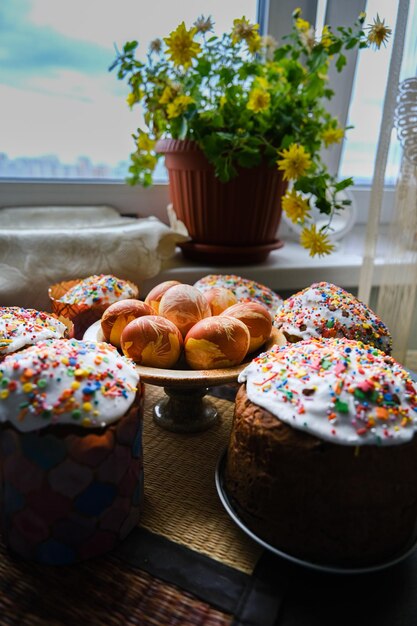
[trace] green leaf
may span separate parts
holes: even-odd
[[[134,40],[132,41],[126,42],[123,47],[123,51],[126,53],[132,52],[133,51],[137,48],[138,44],[138,41]]]
[[[318,199],[317,197],[315,204],[320,213],[329,214],[331,213],[332,209],[332,204],[324,197],[319,197]]]
[[[234,73],[231,68],[224,67],[220,70],[219,74],[220,78],[223,82],[227,84],[233,81]]]
[[[358,44],[358,40],[355,38],[351,38],[346,45],[346,49],[352,49]]]
[[[259,164],[260,160],[260,153],[258,150],[250,149],[246,148],[237,154],[237,161],[240,166],[245,168],[249,168]]]
[[[232,165],[230,158],[217,158],[214,164],[215,168],[216,174],[221,182],[227,182],[237,174],[236,168]]]
[[[181,124],[178,136],[178,138],[182,140],[186,138],[187,134],[188,127],[188,123],[186,118],[184,115],[181,119]]]
[[[344,55],[340,55],[337,60],[335,64],[337,71],[340,72],[346,64],[346,58]]]
[[[354,178],[350,177],[349,178],[342,180],[338,182],[334,185],[335,192],[339,192],[353,185],[354,183],[353,179]]]
[[[211,68],[211,64],[209,60],[203,57],[201,57],[198,61],[196,68],[197,72],[202,76],[205,77],[209,75],[210,73]]]

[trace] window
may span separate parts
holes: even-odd
[[[382,108],[387,80],[392,44],[374,54],[369,50],[360,51],[357,66],[347,124],[354,127],[347,132],[348,139],[345,144],[341,162],[340,173],[342,177],[353,176],[356,184],[370,184],[373,174],[374,160],[382,114]],[[416,75],[417,65],[417,0],[410,0],[407,29],[400,80],[411,77]],[[397,13],[398,3],[391,0],[368,0],[366,10],[369,17],[374,16],[378,13],[385,18],[386,22],[394,27]],[[389,156],[386,171],[386,183],[395,185],[400,161],[400,147],[394,130],[392,136]]]
[[[4,3],[0,10],[0,92],[2,115],[0,119],[0,178],[126,179],[128,158],[134,147],[131,134],[137,127],[137,109],[130,111],[126,103],[127,86],[118,81],[116,73],[107,71],[116,55],[114,44],[120,48],[127,40],[139,40],[139,52],[144,56],[151,40],[168,34],[183,20],[189,25],[202,14],[212,14],[215,30],[219,33],[230,28],[235,17],[245,15],[252,21],[256,21],[256,0],[213,0],[209,2],[189,0],[180,3],[160,0],[145,3],[134,0],[120,0],[116,3],[105,0],[73,0],[69,3],[62,0],[27,0],[23,3]]]
[[[123,182],[133,145],[130,134],[136,127],[136,111],[131,112],[125,102],[126,88],[108,68],[115,57],[114,44],[121,46],[127,39],[138,39],[145,48],[149,41],[170,31],[183,19],[188,25],[201,14],[212,15],[218,32],[228,28],[236,16],[246,15],[250,20],[259,20],[264,31],[279,36],[289,31],[293,9],[301,6],[304,18],[317,22],[318,27],[331,16],[334,24],[350,22],[349,11],[354,17],[367,5],[369,19],[378,12],[393,27],[398,3],[391,0],[326,0],[209,0],[188,0],[179,4],[168,0],[155,0],[146,4],[135,0],[98,0],[65,2],[61,0],[24,0],[20,3],[2,3],[0,7],[0,96],[2,107],[0,122],[0,206],[55,204],[110,204],[124,213],[155,214],[166,222],[167,186],[162,184],[146,189],[130,187]],[[353,98],[348,115],[351,87],[344,72],[336,106],[347,114],[347,123],[355,126],[349,133],[341,158],[341,176],[354,175],[357,183],[370,183],[379,125],[376,120],[381,111],[388,60],[391,48],[390,43],[385,51],[360,53],[356,74],[352,70]],[[416,39],[411,34],[417,30],[417,0],[410,0],[409,23],[404,61],[404,78],[416,72]],[[379,93],[369,89],[369,77],[377,74]],[[371,59],[380,64],[377,71],[366,66]],[[395,169],[395,161],[390,160],[390,167]],[[372,125],[373,137],[367,132]]]

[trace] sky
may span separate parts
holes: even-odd
[[[115,162],[127,159],[133,148],[132,135],[139,123],[136,111],[130,111],[125,101],[128,91],[127,86],[117,79],[116,72],[109,73],[108,69],[115,57],[115,44],[120,50],[126,41],[136,39],[140,44],[139,50],[146,51],[149,42],[158,36],[166,36],[184,19],[189,26],[200,14],[212,15],[217,29],[222,31],[230,28],[235,17],[245,15],[252,20],[256,20],[256,0],[183,0],[179,3],[171,0],[70,0],[13,0],[0,3],[0,152],[6,152],[10,158],[59,152],[61,161],[74,162],[80,154],[88,154],[94,162]]]
[[[130,110],[125,101],[128,89],[109,68],[115,57],[115,45],[120,49],[127,40],[137,39],[140,43],[139,51],[145,52],[151,39],[166,36],[184,19],[188,27],[200,15],[212,15],[218,32],[230,29],[234,18],[244,16],[256,21],[256,0],[70,0],[0,0],[0,151],[8,154],[9,158],[58,154],[62,162],[74,163],[80,155],[88,155],[94,163],[117,163],[128,158],[133,149],[132,134],[140,122],[137,109]],[[364,61],[358,67],[355,90],[360,97],[360,106],[352,104],[348,122],[355,128],[348,131],[341,176],[356,175],[370,169],[370,157],[377,140],[389,61],[390,46],[379,52],[364,50],[360,54]],[[368,15],[373,17],[378,12],[392,26],[395,22],[397,1],[389,0],[369,0]],[[416,0],[411,0],[410,15],[414,15],[414,52],[416,52]],[[367,152],[362,150],[364,145],[370,146]]]

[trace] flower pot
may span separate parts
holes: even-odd
[[[281,217],[281,198],[286,189],[287,185],[278,169],[269,167],[264,163],[252,169],[239,169],[238,176],[226,183],[221,182],[214,174],[214,169],[196,143],[188,140],[163,139],[157,142],[156,151],[165,155],[165,164],[168,171],[171,202],[178,219],[184,223],[192,240],[180,244],[184,256],[188,259],[216,264],[239,265],[263,262],[271,251],[284,245],[276,237]]]

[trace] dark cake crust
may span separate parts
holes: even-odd
[[[252,403],[246,394],[246,386],[242,385],[238,391],[225,471],[225,489],[245,522],[257,535],[284,552],[318,563],[348,566],[362,566],[371,565],[388,560],[412,543],[416,534],[417,504],[417,438],[406,444],[387,446],[345,446],[324,441],[287,425],[266,410]]]

